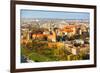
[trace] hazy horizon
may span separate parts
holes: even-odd
[[[89,20],[90,18],[90,14],[85,12],[69,12],[65,11],[67,12],[63,11],[48,11],[44,10],[46,11],[42,10],[26,10],[22,9],[20,13],[21,14],[21,18],[24,19],[59,19],[66,20],[64,19],[73,20]]]

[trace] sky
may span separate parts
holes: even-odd
[[[63,11],[53,11],[39,10],[28,10],[22,9],[20,13],[21,14],[21,18],[47,18],[60,19],[90,19],[90,14],[86,12],[69,12],[65,11],[67,12]]]

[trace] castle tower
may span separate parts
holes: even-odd
[[[56,34],[53,30],[52,33],[52,41],[56,42]]]

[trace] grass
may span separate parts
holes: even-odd
[[[54,61],[59,60],[51,54],[52,55],[45,55],[37,53],[35,50],[30,50],[26,48],[21,48],[21,54],[28,58],[28,59],[32,60],[36,62],[43,62],[50,61]]]
[[[47,56],[39,55],[38,53],[32,52],[34,53],[29,54],[28,58],[29,56],[29,60],[30,59],[36,62],[39,62],[50,61],[50,58],[46,57]]]

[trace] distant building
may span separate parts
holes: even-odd
[[[70,50],[72,50],[72,54],[75,55],[79,54],[79,50],[81,49],[74,47]]]

